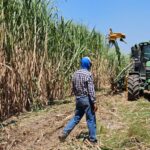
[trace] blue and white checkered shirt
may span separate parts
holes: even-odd
[[[94,85],[93,81],[93,77],[92,75],[88,70],[84,69],[79,69],[81,70],[77,70],[73,75],[72,79],[73,91],[76,97],[77,96],[89,96],[89,97],[94,104],[96,102],[95,93]]]

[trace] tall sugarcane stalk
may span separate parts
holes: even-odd
[[[93,71],[96,81],[96,87],[97,89],[103,86],[103,79],[108,85],[110,76],[116,74],[117,61],[114,55],[112,56],[108,53],[103,36],[94,29],[90,32],[87,27],[83,25],[76,24],[71,21],[67,21],[62,17],[56,17],[58,16],[54,6],[46,0],[1,0],[1,5],[2,9],[1,14],[2,21],[1,26],[1,36],[0,43],[1,41],[0,54],[0,91],[1,89],[0,98],[0,119],[2,120],[16,113],[26,110],[40,109],[50,101],[57,99],[61,99],[70,94],[70,81],[72,73],[79,68],[80,57],[89,56],[93,62]],[[12,71],[8,68],[12,68]]]

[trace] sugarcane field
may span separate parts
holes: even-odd
[[[94,1],[86,0],[5,0],[0,0],[0,150],[150,150],[150,37],[149,22],[147,18],[150,14],[149,7],[150,1],[146,0],[141,1],[129,0],[112,1],[96,0]]]

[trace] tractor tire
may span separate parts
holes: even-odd
[[[128,100],[133,101],[133,100],[137,100],[139,98],[140,92],[140,88],[139,90],[140,84],[139,75],[138,75],[132,74],[134,75],[129,75],[128,80],[127,93],[128,91]]]

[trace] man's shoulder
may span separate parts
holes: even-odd
[[[92,75],[91,72],[85,69],[80,69],[76,71],[75,71],[73,75],[79,74],[88,75],[86,76],[91,76]]]

